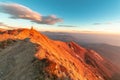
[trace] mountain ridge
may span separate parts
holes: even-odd
[[[115,73],[117,73],[117,71],[112,64],[104,59],[100,56],[94,51],[92,50],[88,50],[80,46],[73,42],[67,42],[55,41],[50,39],[44,35],[33,29],[18,29],[14,30],[11,30],[5,31],[0,34],[0,41],[3,41],[8,39],[17,40],[15,39],[25,40],[23,39],[29,40],[33,43],[38,44],[37,51],[34,56],[40,60],[45,60],[50,64],[44,69],[50,74],[52,74],[57,76],[58,77],[69,77],[69,80],[110,80]]]

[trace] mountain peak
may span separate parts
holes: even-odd
[[[3,41],[9,39],[17,40],[15,39],[26,40],[24,39],[29,40],[33,43],[37,44],[37,48],[36,46],[37,52],[35,53],[35,57],[40,60],[42,60],[47,63],[47,66],[44,67],[45,71],[52,75],[54,75],[60,78],[64,78],[63,80],[66,78],[70,80],[109,80],[117,72],[114,68],[114,67],[110,62],[106,60],[95,52],[96,51],[86,49],[82,47],[81,47],[74,42],[69,42],[67,43],[59,41],[55,41],[50,39],[44,35],[37,31],[33,29],[17,29],[15,30],[11,30],[5,31],[0,34],[0,41]]]

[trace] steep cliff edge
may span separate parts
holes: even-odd
[[[51,80],[58,80],[58,78],[61,80],[111,80],[111,79],[114,75],[118,73],[118,72],[114,65],[113,65],[105,59],[103,58],[94,51],[92,50],[88,50],[84,48],[77,45],[76,43],[72,42],[64,43],[66,42],[56,41],[52,40],[48,38],[44,35],[35,30],[31,29],[19,29],[15,30],[12,30],[4,31],[0,33],[0,41],[4,41],[9,39],[16,40],[21,40],[33,42],[31,44],[35,43],[37,47],[31,49],[31,51],[37,51],[35,52],[36,53],[32,52],[36,58],[45,63],[44,67],[42,67],[42,68],[47,74],[50,77],[54,75],[55,77],[54,79],[52,78]],[[12,51],[17,51],[18,48],[18,52],[15,54],[20,53],[20,55],[23,50],[24,52],[24,49],[20,51],[18,46],[17,49],[13,49]],[[27,54],[30,52],[26,52],[26,54],[31,56],[31,54]],[[29,46],[27,47],[26,45],[26,49],[28,48],[29,50]],[[26,56],[27,55],[23,56],[21,56],[25,58]],[[21,47],[23,44],[25,43],[21,43]],[[14,79],[17,80],[22,80],[20,79]],[[41,69],[41,67],[39,67],[40,71]],[[21,79],[23,80],[27,80],[27,79]],[[3,54],[1,51],[0,54]],[[0,69],[4,69],[2,68],[4,67],[0,68]],[[18,58],[21,59],[23,58]],[[34,79],[30,79],[32,80]],[[42,80],[41,78],[40,80]],[[44,78],[43,80],[45,80]],[[3,58],[4,60],[4,57]],[[8,67],[9,69],[9,66]],[[28,80],[31,80],[29,79]]]

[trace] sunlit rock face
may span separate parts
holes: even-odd
[[[37,69],[40,70],[44,76],[42,78],[47,76],[47,78],[49,78],[52,80],[59,80],[57,79],[64,80],[111,80],[114,76],[116,74],[119,72],[115,66],[108,61],[102,57],[97,53],[95,51],[86,49],[80,46],[73,42],[67,42],[55,41],[50,39],[44,35],[33,29],[19,29],[15,30],[10,30],[1,32],[0,37],[0,41],[4,41],[9,39],[16,40],[23,40],[26,42],[28,41],[36,45],[35,48],[36,49],[33,56],[34,57],[40,61],[42,61],[42,66],[41,66]],[[36,78],[39,80],[40,76]],[[15,49],[12,50],[15,51]],[[25,43],[20,43],[23,44]],[[23,57],[25,57],[24,55]],[[29,47],[28,48],[29,50]],[[22,61],[22,58],[21,59]]]

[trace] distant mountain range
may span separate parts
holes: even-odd
[[[82,46],[89,49],[93,49],[94,50],[107,59],[116,65],[120,68],[120,47],[119,46],[115,46],[107,44],[82,44]]]
[[[83,36],[82,35],[82,34],[78,34],[80,35],[83,37],[81,37],[80,40],[77,36],[76,38],[76,35],[71,33],[72,34],[68,33],[62,33],[58,32],[60,33],[55,32],[57,33],[51,32],[43,32],[43,34],[47,35],[49,38],[57,40],[66,41],[66,42],[69,41],[73,41],[79,44],[79,45],[89,49],[92,49],[99,53],[99,54],[107,59],[120,68],[120,46],[114,46],[109,44],[103,43],[95,43],[97,42],[93,43],[94,41],[94,40],[91,42],[89,42],[89,37],[91,36],[88,36],[88,34],[86,39],[87,40],[81,39],[85,37],[83,34]]]

